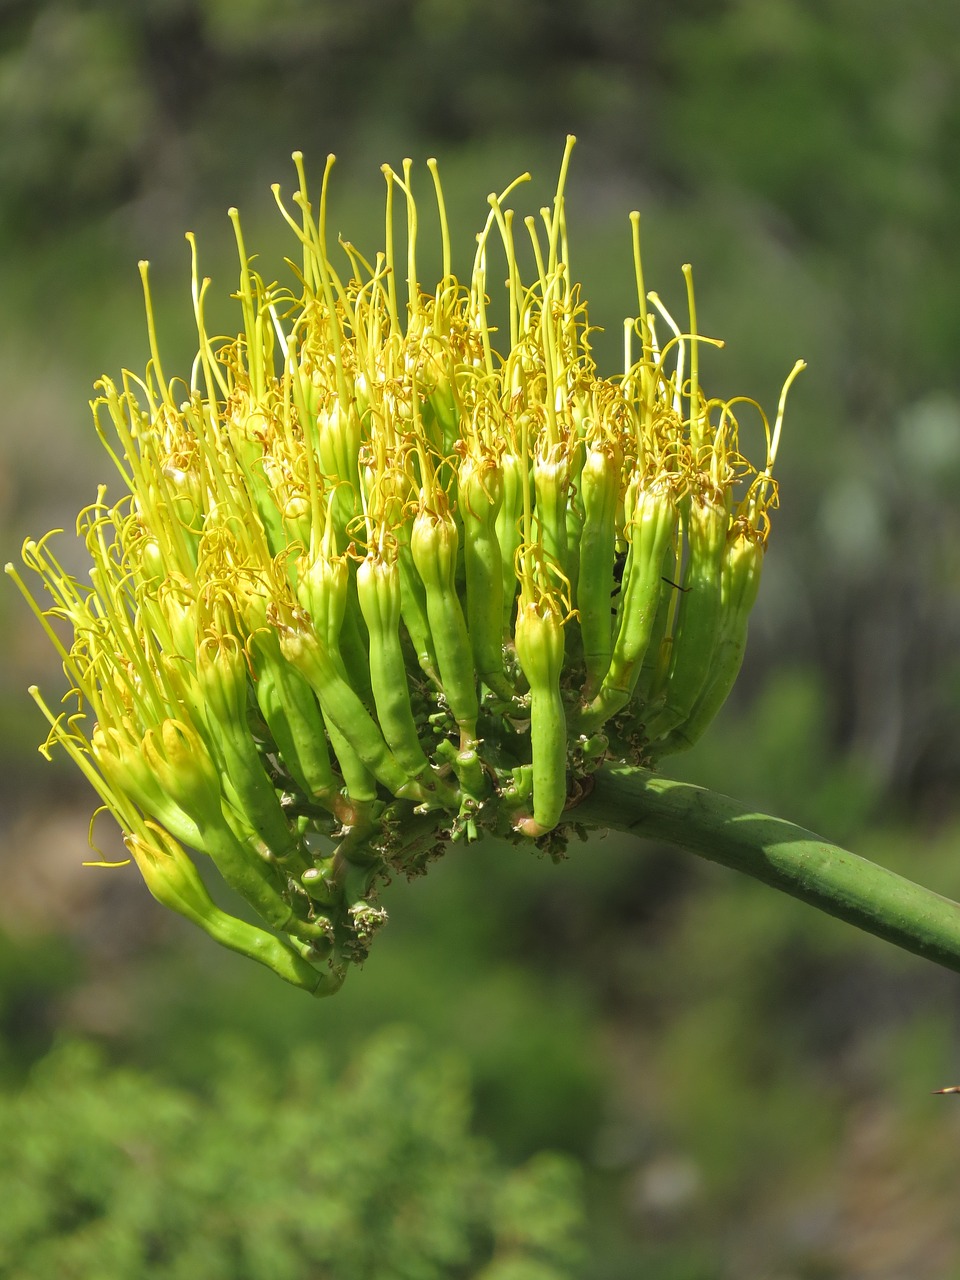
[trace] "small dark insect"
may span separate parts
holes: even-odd
[[[627,549],[616,553],[613,569],[613,574],[615,585],[611,593],[612,596],[616,596],[620,592],[628,554]]]

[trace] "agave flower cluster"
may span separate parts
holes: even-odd
[[[553,205],[519,224],[505,201],[517,183],[491,199],[467,285],[454,278],[442,188],[429,160],[439,218],[443,278],[430,294],[417,277],[418,216],[409,164],[386,174],[385,249],[370,263],[348,242],[328,252],[326,211],[330,158],[315,210],[298,154],[299,190],[279,207],[299,245],[295,291],[254,272],[235,211],[242,332],[231,342],[210,338],[203,316],[209,280],[192,277],[199,346],[189,382],[167,381],[156,343],[146,268],[142,264],[152,355],[144,378],[101,379],[93,411],[100,437],[120,476],[118,501],[103,487],[77,523],[94,565],[84,583],[65,573],[46,538],[23,549],[51,599],[33,606],[60,654],[73,691],[63,715],[48,710],[49,741],[70,753],[118,820],[151,892],[223,943],[317,994],[335,990],[385,917],[375,900],[378,881],[391,871],[419,872],[447,841],[487,832],[556,849],[594,770],[611,757],[646,764],[695,742],[725,700],[739,669],[777,490],[771,474],[784,400],[759,468],[740,455],[734,404],[706,398],[698,379],[699,344],[689,268],[685,268],[690,322],[682,328],[642,283],[638,215],[631,215],[640,314],[624,324],[624,372],[601,378],[591,357],[586,309],[570,272],[563,192],[569,145]],[[187,849],[206,855],[261,920],[255,925],[215,906]],[[503,332],[490,323],[491,285],[506,278]]]

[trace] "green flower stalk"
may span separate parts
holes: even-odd
[[[623,372],[601,377],[591,355],[587,310],[571,271],[564,194],[570,138],[552,206],[518,224],[506,200],[526,175],[491,197],[468,282],[455,279],[442,190],[434,161],[429,161],[444,263],[432,293],[418,279],[419,216],[410,161],[399,175],[386,166],[385,247],[370,260],[347,241],[329,252],[326,211],[332,156],[315,206],[297,153],[298,190],[277,204],[299,248],[291,286],[256,273],[234,209],[242,330],[232,342],[212,338],[203,319],[210,280],[200,278],[193,238],[193,304],[199,345],[188,380],[167,379],[157,344],[146,263],[141,265],[152,357],[144,375],[100,380],[93,409],[97,432],[118,473],[118,494],[102,489],[77,524],[93,563],[87,583],[64,572],[48,536],[23,548],[47,595],[38,602],[9,565],[59,653],[72,690],[60,714],[33,691],[51,726],[43,751],[66,750],[116,817],[151,893],[225,943],[317,994],[335,990],[385,918],[374,899],[385,874],[420,872],[447,842],[489,833],[558,850],[595,771],[606,761],[646,768],[697,740],[722,705],[738,672],[777,493],[773,470],[791,371],[772,427],[753,401],[708,398],[699,380],[699,334],[690,268],[685,266],[689,319],[681,326],[643,282],[638,215],[631,216],[639,314],[625,322]],[[186,849],[207,857],[260,923],[236,919],[213,904]],[[740,453],[736,411],[758,411],[768,446],[756,464]],[[506,276],[503,333],[492,325],[491,283]]]

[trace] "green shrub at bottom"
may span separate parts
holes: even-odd
[[[299,1052],[282,1067],[263,1061],[235,1042],[225,1046],[204,1094],[175,1089],[143,1073],[107,1067],[97,1049],[85,1043],[64,1043],[39,1063],[21,1091],[0,1094],[0,1274],[3,1280],[142,1280],[436,1280],[468,1277],[472,1280],[565,1280],[576,1269],[581,1210],[576,1163],[543,1153],[514,1171],[501,1167],[490,1148],[470,1133],[469,1092],[464,1074],[453,1058],[427,1061],[406,1034],[392,1030],[371,1041],[337,1080],[316,1048]]]

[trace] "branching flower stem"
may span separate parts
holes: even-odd
[[[736,800],[692,784],[670,780],[642,768],[608,765],[594,773],[592,790],[568,815],[589,830],[611,830],[665,842],[751,876],[867,932],[950,969],[960,972],[960,905],[862,857],[856,855],[791,822],[754,811]]]

